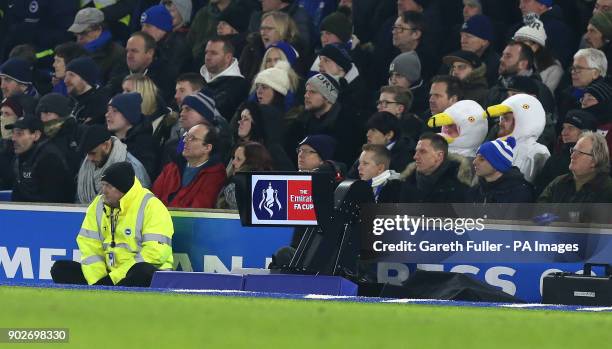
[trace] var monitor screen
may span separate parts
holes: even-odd
[[[317,220],[314,206],[313,193],[313,178],[312,174],[297,174],[296,173],[279,175],[253,174],[250,181],[251,205],[251,225],[285,225],[289,226],[304,225],[310,226],[317,225]]]

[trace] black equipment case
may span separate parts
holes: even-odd
[[[584,270],[583,274],[578,274],[562,272],[552,273],[544,277],[542,290],[543,296],[542,303],[549,304],[582,305],[591,306],[612,306],[612,267],[608,264],[598,264],[588,263],[584,265]],[[605,268],[605,276],[595,276],[591,275],[592,266],[601,266]]]

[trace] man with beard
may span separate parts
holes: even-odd
[[[612,46],[609,41],[612,39],[612,12],[604,12],[598,11],[593,15],[588,24],[586,33],[584,37],[586,45],[588,47],[600,50],[605,53],[608,63],[608,64],[612,64]],[[608,70],[610,70],[610,66],[608,65]]]
[[[105,170],[115,163],[126,161],[132,165],[135,174],[142,186],[146,188],[150,187],[150,179],[142,163],[135,157],[127,151],[127,146],[109,132],[105,126],[99,125],[92,125],[85,130],[81,139],[79,150],[80,154],[87,154],[80,167],[77,178],[77,203],[85,204],[92,201],[101,191],[101,177]]]
[[[498,136],[501,138],[511,136],[516,139],[516,146],[514,149],[514,154],[513,165],[519,168],[528,182],[532,183],[550,156],[550,152],[544,145],[537,143],[537,140],[543,132],[545,126],[546,120],[545,112],[539,100],[532,96],[527,94],[517,94],[508,98],[498,105],[487,107],[485,115],[491,117],[500,116]]]
[[[92,58],[86,56],[73,59],[66,67],[66,74],[64,80],[67,90],[73,101],[73,106],[71,114],[82,124],[103,124],[105,120],[106,105],[110,97],[106,89],[100,87],[98,84],[100,72],[98,67]]]
[[[0,87],[4,98],[14,96],[19,94],[23,94],[34,97],[38,97],[38,93],[33,85],[32,66],[25,60],[18,58],[11,58],[0,66],[0,80],[1,82]]]
[[[532,78],[538,86],[538,92],[537,97],[547,112],[554,112],[555,104],[554,99],[551,92],[541,80],[534,67],[534,54],[530,47],[521,42],[511,40],[505,48],[500,59],[500,63],[498,71],[499,75],[497,83],[491,87],[487,100],[487,105],[491,105],[498,104],[505,100],[507,95],[506,91],[509,83],[515,76],[526,76]]]
[[[339,102],[340,87],[335,79],[327,74],[320,73],[307,80],[304,98],[304,110],[288,128],[288,135],[287,140],[291,143],[287,144],[288,152],[297,147],[295,140],[304,139],[305,135],[318,134],[326,134],[334,138],[338,144],[335,159],[346,164],[351,164],[358,156],[359,145],[364,143],[362,139],[364,124],[346,105]]]
[[[546,46],[551,49],[555,56],[559,59],[563,66],[567,66],[571,61],[572,53],[575,52],[577,42],[576,35],[567,23],[560,6],[553,4],[553,0],[521,0],[519,3],[519,8],[523,16],[523,20],[511,28],[510,33],[515,33],[518,29],[524,25],[525,19],[531,16],[537,16],[544,26],[547,38]]]
[[[69,166],[72,179],[78,171],[79,166],[82,159],[78,151],[78,143],[80,132],[80,128],[75,118],[70,115],[70,99],[58,93],[51,92],[42,97],[36,107],[36,116],[43,122],[44,130],[44,134],[49,138],[49,142],[54,144],[63,155]]]

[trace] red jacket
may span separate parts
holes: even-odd
[[[154,183],[152,191],[167,207],[192,208],[214,208],[218,195],[226,180],[226,176],[225,167],[220,163],[207,167],[202,168],[189,185],[185,187],[181,187],[181,181],[182,173],[176,163],[170,162],[164,168],[162,172]],[[172,200],[168,199],[174,194]]]

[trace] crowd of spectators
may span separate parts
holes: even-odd
[[[240,171],[329,171],[337,178],[359,178],[371,184],[376,202],[612,202],[612,180],[609,173],[612,136],[612,81],[607,77],[612,59],[612,0],[174,0],[150,1],[112,0],[100,1],[0,0],[0,69],[1,91],[0,190],[12,190],[13,201],[39,202],[90,203],[100,191],[102,173],[114,163],[128,161],[140,183],[170,207],[236,209],[235,174]]]

